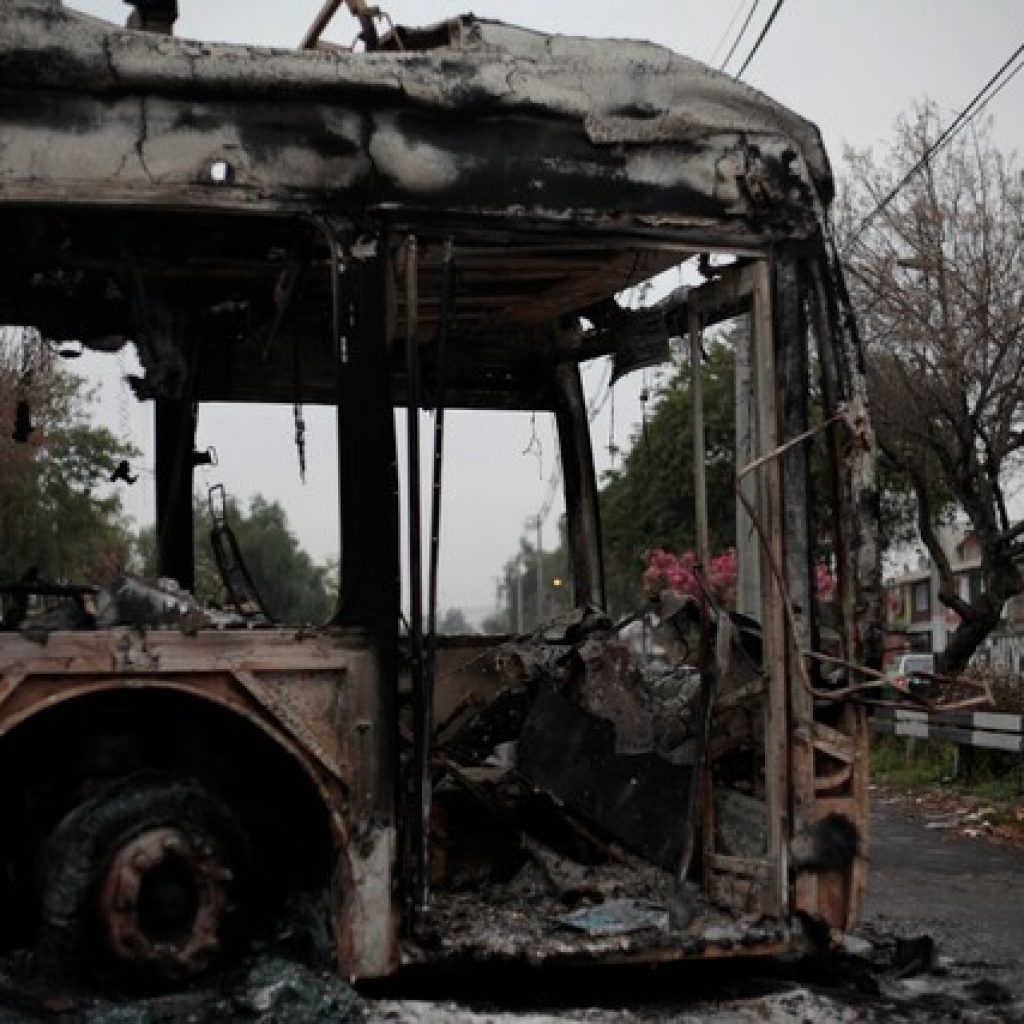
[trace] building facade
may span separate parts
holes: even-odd
[[[960,623],[960,616],[939,600],[940,579],[937,567],[924,552],[915,552],[912,563],[908,558],[900,570],[886,577],[886,664],[901,654],[912,652],[941,653]],[[1014,671],[1024,671],[1024,595],[1006,602],[999,626],[987,639],[975,656],[975,661]],[[981,565],[981,543],[973,533],[948,527],[940,530],[940,538],[957,582],[957,594],[965,601],[972,602],[985,590]]]

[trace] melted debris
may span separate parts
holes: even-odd
[[[494,664],[506,685],[488,705],[474,711],[440,747],[465,767],[498,763],[499,747],[514,743],[512,776],[527,788],[551,798],[568,814],[577,816],[603,835],[668,870],[677,865],[686,825],[687,794],[692,782],[696,744],[694,707],[698,688],[694,671],[686,666],[647,675],[632,661],[628,645],[618,636],[610,620],[595,607],[577,609],[546,624],[530,636],[500,646]],[[530,832],[529,823],[517,819],[518,826]]]
[[[332,973],[314,971],[295,962],[270,954],[253,956],[228,974],[181,992],[128,1001],[79,990],[61,991],[33,976],[30,962],[24,958],[10,958],[0,969],[0,1024],[32,1024],[41,1020],[61,1024],[217,1024],[235,1022],[270,1021],[285,1024],[359,1024],[366,1020],[364,1003],[352,987]]]
[[[415,927],[416,956],[473,959],[585,960],[604,954],[627,957],[660,950],[668,958],[736,948],[771,950],[791,937],[777,920],[710,904],[698,884],[679,881],[680,853],[692,822],[690,796],[698,745],[700,681],[696,671],[684,662],[644,671],[615,626],[599,609],[585,606],[551,621],[530,635],[504,643],[494,655],[495,668],[504,685],[488,703],[467,705],[461,716],[445,722],[434,746],[439,775],[434,790],[432,902]],[[748,731],[731,743],[740,752],[734,773],[715,786],[720,850],[756,857],[765,852],[767,821],[747,722],[758,717],[745,715],[723,726]],[[724,679],[724,693],[733,695],[757,676],[757,639]],[[685,600],[674,609],[685,617]]]
[[[428,998],[414,996],[416,982],[400,978],[376,997],[361,996],[334,974],[312,970],[274,954],[254,955],[231,972],[182,992],[133,1001],[46,985],[34,975],[28,957],[10,957],[0,965],[0,1024],[203,1024],[272,1021],[286,1024],[544,1024],[585,1021],[591,1024],[638,1024],[642,1022],[736,1024],[880,1024],[902,1020],[910,1024],[1016,1024],[1024,1021],[1024,1006],[1009,989],[976,970],[944,957],[927,934],[906,939],[886,932],[866,930],[847,944],[847,952],[824,958],[783,958],[638,968],[599,966],[552,973],[531,966],[513,972],[466,966],[433,983]]]
[[[887,933],[870,932],[850,942],[852,952],[823,958],[807,957],[660,966],[656,968],[582,968],[552,973],[533,969],[512,973],[466,971],[452,978],[442,996],[431,990],[431,998],[392,998],[367,1003],[369,1024],[401,1021],[429,1024],[552,1024],[556,1022],[589,1022],[593,1024],[679,1023],[748,1024],[879,1024],[900,1021],[912,1024],[1024,1022],[1024,1007],[1006,987],[939,955],[909,974],[905,953],[935,946],[928,935],[905,941]]]

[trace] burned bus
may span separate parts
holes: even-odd
[[[8,0],[0,13],[0,323],[31,329],[43,345],[74,339],[95,352],[134,347],[143,370],[132,388],[154,413],[159,574],[178,583],[166,606],[83,580],[5,579],[0,661],[0,943],[34,950],[61,970],[143,982],[189,980],[288,921],[306,921],[307,947],[348,977],[371,978],[441,959],[640,962],[768,954],[837,939],[856,921],[864,893],[867,791],[863,666],[879,662],[873,447],[859,347],[828,228],[834,180],[816,128],[749,86],[651,43],[555,37],[463,15],[426,28],[384,27],[358,3],[364,46],[354,53],[318,44],[323,18],[299,48],[272,50],[175,38],[172,5],[139,0],[128,29],[87,17],[57,0]],[[660,595],[661,623],[692,642],[657,678],[632,662],[607,607],[600,504],[581,366],[605,357],[621,376],[679,353],[692,374],[693,446],[689,461],[700,580],[709,552],[701,375],[705,332],[732,319],[736,362],[735,503],[725,511],[739,523],[742,605],[729,609],[710,592]],[[340,567],[336,614],[318,627],[285,627],[263,612],[226,524],[213,531],[233,620],[193,606],[195,423],[208,403],[296,403],[336,415]],[[444,413],[453,410],[535,410],[554,417],[564,483],[569,609],[525,636],[436,636],[437,520],[444,503]],[[621,301],[623,291],[681,267],[674,287],[636,309]],[[433,413],[434,475],[420,465],[419,410]],[[398,489],[395,409],[405,409],[407,498]],[[61,625],[33,613],[42,600],[72,605],[79,618]],[[827,614],[814,580],[824,559],[837,579]]]

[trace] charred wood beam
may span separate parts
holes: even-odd
[[[410,816],[415,909],[425,909],[429,892],[429,824],[431,796],[430,758],[432,703],[423,662],[422,557],[419,426],[420,402],[420,382],[417,334],[418,272],[418,242],[411,234],[406,241],[404,253],[405,259],[406,336],[405,341],[407,391],[406,400],[407,456],[407,513],[409,584],[409,672],[413,701],[413,768],[415,804]]]
[[[808,430],[810,388],[807,343],[807,321],[805,313],[804,267],[797,259],[779,254],[775,260],[774,301],[780,415],[783,439],[795,438]],[[811,507],[809,446],[805,443],[791,446],[783,456],[784,524],[786,544],[787,584],[793,606],[797,643],[802,650],[814,648],[816,631],[813,583],[810,514]],[[807,695],[802,692],[793,694],[794,701],[802,702]]]
[[[345,271],[338,345],[336,352],[338,384],[337,389],[342,531],[342,589],[339,615],[341,624],[375,629],[392,638],[398,621],[397,493],[390,385],[384,336],[386,316],[384,269],[379,256],[365,261],[353,261]]]
[[[818,630],[814,586],[810,444],[806,442],[791,446],[782,457],[782,493],[781,526],[784,533],[785,576],[792,613],[790,623],[792,632],[786,650],[791,741],[790,750],[792,832],[797,835],[810,826],[815,798],[815,757],[812,742],[814,715],[813,699],[804,685],[803,651],[817,649]],[[783,440],[802,436],[810,424],[808,329],[806,302],[807,262],[789,253],[779,252],[774,262],[773,299],[779,415]],[[813,888],[813,882],[798,880],[797,904],[802,903],[803,888]],[[818,672],[815,663],[808,670]]]
[[[750,263],[723,268],[721,276],[688,291],[686,298],[689,308],[700,315],[705,326],[712,326],[722,321],[750,311],[753,291],[753,269]]]
[[[175,579],[185,591],[193,592],[195,587],[193,518],[192,511],[193,473],[192,453],[194,448],[196,423],[195,411],[191,398],[186,396],[174,398],[158,398],[155,403],[155,469],[156,503],[157,565],[159,575]]]
[[[585,400],[578,367],[575,363],[562,363],[554,371],[556,427],[558,431],[567,517],[570,560],[576,606],[587,603],[605,607],[605,586],[598,493],[593,466],[591,443]]]
[[[434,441],[431,498],[429,581],[428,586],[428,645],[430,686],[432,691],[436,664],[437,628],[437,603],[440,549],[440,525],[442,509],[444,441],[445,437],[445,414],[447,395],[446,354],[454,279],[453,274],[453,249],[450,240],[446,243],[441,286],[442,306],[436,342],[436,357],[434,371]]]
[[[375,829],[392,823],[397,777],[397,725],[398,623],[400,610],[398,488],[393,420],[386,350],[386,270],[381,255],[348,261],[341,275],[341,239],[335,237],[335,227],[324,225],[337,251],[332,279],[336,282],[332,336],[335,359],[341,546],[341,589],[335,622],[342,627],[365,633],[376,662],[379,687],[372,700],[374,717],[359,724],[366,751],[359,757],[359,769],[367,778],[353,784],[353,820],[361,822],[356,844],[371,844]]]

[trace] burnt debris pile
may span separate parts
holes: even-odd
[[[654,658],[642,665],[625,634],[601,610],[585,606],[546,623],[529,636],[508,640],[490,656],[499,682],[488,697],[466,702],[437,727],[434,750],[431,880],[434,898],[417,931],[421,943],[457,952],[480,942],[493,953],[525,947],[542,959],[549,945],[562,956],[574,942],[583,947],[630,946],[629,935],[695,952],[709,945],[766,942],[776,937],[776,922],[759,913],[755,902],[730,895],[717,906],[700,891],[705,778],[711,779],[716,849],[735,856],[764,856],[768,824],[763,791],[763,729],[757,709],[762,693],[757,624],[724,614],[703,624],[719,654],[714,668],[701,674],[687,659]],[[660,639],[678,651],[691,649],[702,624],[698,603],[668,593],[661,598]],[[704,714],[708,675],[715,677],[715,714]]]

